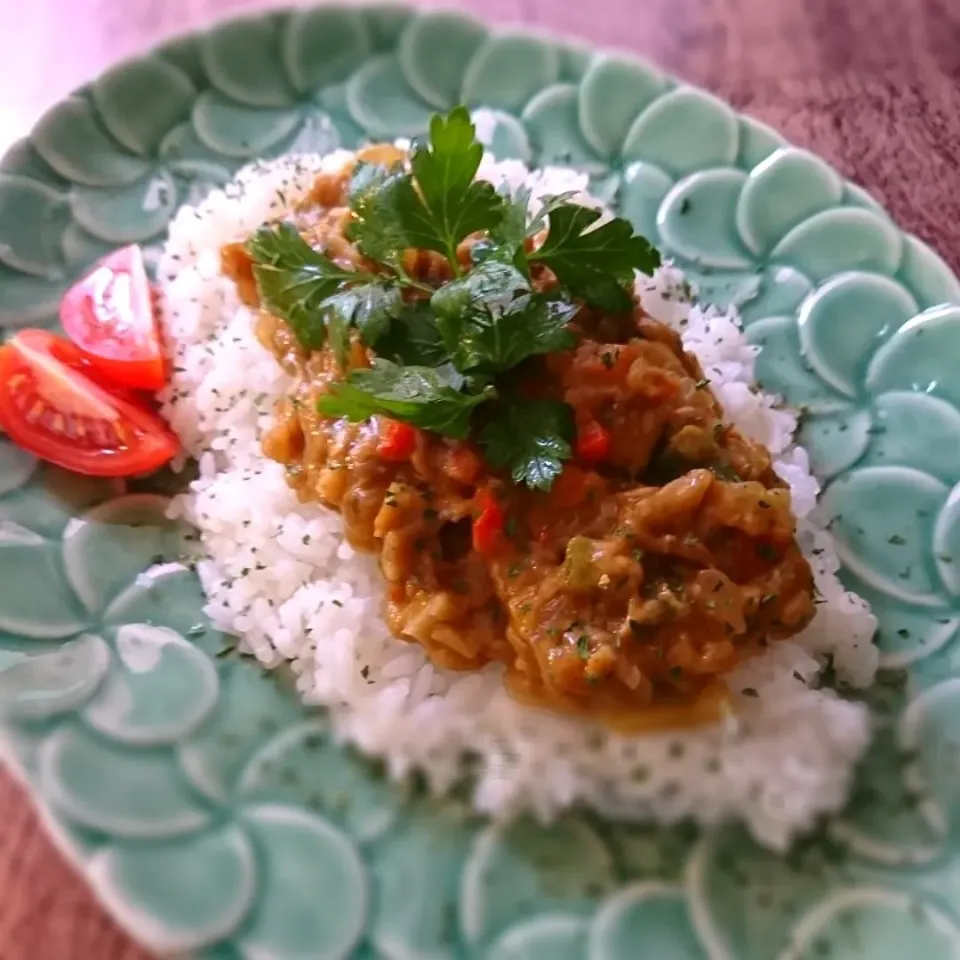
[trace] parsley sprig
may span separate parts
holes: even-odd
[[[266,224],[247,243],[263,307],[286,320],[304,348],[315,351],[328,344],[345,370],[350,342],[356,336],[377,355],[370,368],[348,370],[317,403],[321,414],[358,421],[382,414],[458,440],[474,436],[492,466],[507,471],[516,483],[547,490],[572,454],[573,410],[559,400],[519,398],[509,387],[509,373],[530,357],[572,348],[576,341],[568,326],[583,303],[620,314],[632,309],[630,289],[636,270],[651,273],[660,263],[659,253],[622,218],[601,219],[600,211],[578,205],[569,194],[547,199],[534,219],[529,216],[529,193],[523,189],[512,196],[476,179],[483,152],[466,108],[432,118],[427,139],[412,146],[407,167],[358,164],[348,188],[352,217],[346,233],[363,256],[367,269],[349,269],[308,244],[291,223]],[[454,279],[437,287],[410,276],[404,266],[409,249],[433,250],[447,260]],[[547,294],[536,291],[530,276],[538,265],[551,269],[560,286]],[[460,244],[476,234],[469,265],[461,262]],[[531,251],[530,239],[545,231],[543,242]]]

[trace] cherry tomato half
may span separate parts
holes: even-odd
[[[117,250],[108,256],[89,274],[68,290],[60,304],[60,320],[65,333],[103,374],[117,384],[147,391],[158,391],[165,383],[165,370],[153,308],[152,295],[140,248],[134,245]]]
[[[90,370],[83,355],[73,344],[44,330],[23,330],[0,347],[0,424],[13,442],[34,455],[71,471],[94,476],[130,476],[152,471],[170,460],[179,450],[178,441],[161,418],[129,393],[107,391],[83,371]]]

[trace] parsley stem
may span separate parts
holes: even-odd
[[[450,263],[455,278],[459,278],[463,276],[463,270],[457,256],[457,249],[455,244],[448,244],[447,255],[448,262]]]
[[[429,285],[411,277],[399,263],[392,266],[401,285],[401,286],[416,290],[432,296],[435,291],[435,289]]]

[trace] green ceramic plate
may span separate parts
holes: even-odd
[[[256,157],[418,133],[431,112],[463,101],[498,111],[488,140],[498,156],[578,164],[593,173],[594,186],[699,280],[705,298],[740,305],[765,386],[808,408],[803,437],[832,504],[847,582],[875,606],[885,672],[872,695],[878,734],[847,811],[785,857],[768,855],[739,830],[642,829],[573,817],[546,831],[526,824],[503,831],[474,820],[454,801],[440,806],[386,785],[369,766],[331,745],[322,717],[305,714],[276,680],[224,652],[229,642],[209,629],[194,574],[170,564],[182,533],[163,522],[163,479],[142,485],[88,481],[39,465],[8,444],[0,446],[0,694],[3,753],[29,787],[53,835],[122,924],[157,951],[249,960],[456,960],[460,958],[576,960],[778,960],[960,956],[960,742],[960,527],[960,285],[936,254],[893,224],[872,199],[810,153],[786,147],[776,133],[642,63],[527,34],[493,32],[456,14],[413,14],[394,6],[308,9],[231,21],[115,67],[50,110],[0,164],[0,325],[54,325],[58,300],[69,281],[116,244],[137,241],[155,255],[172,212]]]

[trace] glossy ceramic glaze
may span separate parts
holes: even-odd
[[[878,734],[846,812],[783,857],[762,851],[740,830],[648,829],[572,817],[547,829],[526,823],[505,830],[476,821],[456,800],[440,803],[383,782],[374,766],[333,745],[321,715],[305,713],[278,677],[265,676],[208,625],[197,579],[175,561],[191,533],[162,519],[172,477],[132,484],[86,480],[41,466],[9,445],[0,445],[0,686],[4,755],[26,780],[52,833],[122,923],[156,950],[227,960],[373,960],[621,960],[750,960],[950,958],[960,956],[960,776],[960,642],[960,285],[934,253],[896,228],[873,200],[817,159],[709,96],[626,57],[596,54],[545,37],[495,32],[450,13],[420,14],[393,7],[318,8],[233,21],[117,66],[52,109],[0,163],[0,326],[55,325],[57,300],[71,279],[117,244],[136,241],[155,257],[172,211],[224,180],[249,158],[418,134],[431,112],[460,102],[496,108],[496,123],[481,131],[498,156],[585,166],[600,192],[691,273],[706,300],[739,305],[765,387],[807,410],[802,436],[822,480],[850,586],[870,599],[879,618],[884,673],[870,697]]]

